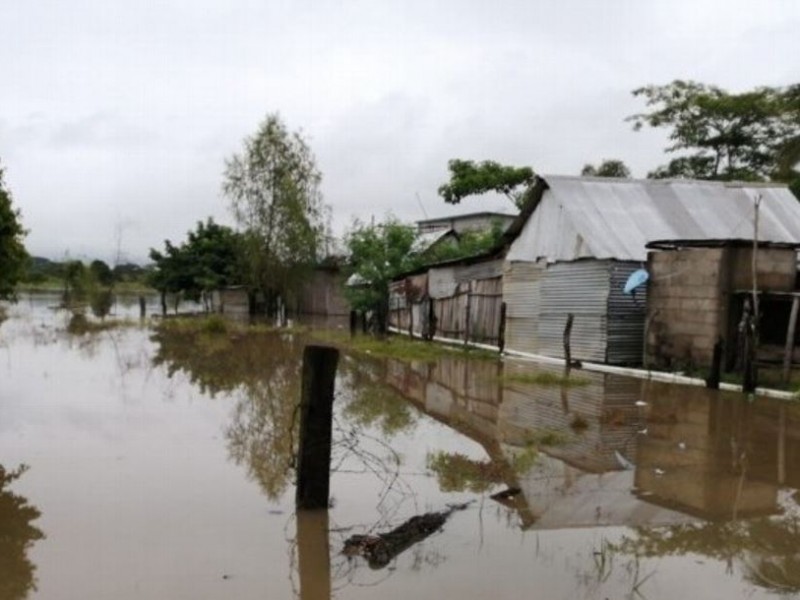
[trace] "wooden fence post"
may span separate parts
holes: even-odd
[[[800,296],[794,296],[793,299],[787,331],[783,367],[783,381],[787,383],[790,379],[793,354],[798,313],[798,308],[800,305]]]
[[[144,296],[139,296],[139,300],[140,316],[141,319],[144,319],[146,315],[146,301]]]
[[[563,335],[563,340],[565,363],[565,373],[568,377],[572,365],[571,358],[571,350],[570,339],[574,318],[574,313],[568,313]]]
[[[706,380],[706,387],[710,389],[719,389],[721,374],[721,368],[723,352],[723,346],[724,342],[720,336],[715,344],[713,348],[712,364],[709,376]]]
[[[466,294],[466,309],[465,328],[464,343],[466,346],[469,342],[470,332],[471,308],[471,283],[470,281]]]
[[[300,429],[298,459],[298,476],[296,494],[296,509],[327,508],[329,496],[332,414],[333,410],[334,384],[339,354],[336,348],[310,345],[305,348],[303,359],[300,413]]]
[[[500,311],[499,321],[498,342],[499,351],[502,353],[504,351],[505,341],[505,336],[507,313],[507,305],[505,302],[501,302]]]

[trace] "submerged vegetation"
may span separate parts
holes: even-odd
[[[311,334],[317,339],[331,343],[346,350],[361,354],[365,354],[378,358],[390,358],[405,361],[415,361],[432,363],[444,357],[458,357],[485,360],[495,360],[499,357],[496,352],[462,346],[450,346],[413,339],[400,335],[377,337],[362,335],[350,336],[345,332],[322,331],[316,331]]]
[[[516,373],[504,375],[501,380],[507,383],[515,383],[530,384],[544,386],[551,386],[574,387],[584,386],[589,384],[589,380],[585,378],[572,376],[567,376],[549,371],[540,371],[533,373]]]

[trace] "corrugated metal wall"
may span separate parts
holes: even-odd
[[[542,280],[538,330],[539,352],[548,356],[563,357],[563,335],[568,314],[572,313],[574,317],[571,338],[571,354],[574,359],[601,362],[606,362],[607,324],[607,310],[609,291],[609,277],[610,261],[585,260],[552,264],[548,267]]]
[[[636,270],[642,268],[641,262],[615,262],[611,263],[610,284],[610,291],[608,301],[608,340],[607,361],[611,364],[622,364],[641,365],[643,358],[644,331],[647,308],[646,286],[642,286],[636,290],[635,295],[625,294],[623,290],[629,276]]]
[[[509,262],[504,265],[503,288],[503,299],[506,304],[506,348],[521,352],[538,353],[539,349],[538,338],[538,324],[540,293],[540,282],[545,268],[543,264],[531,262]]]
[[[571,354],[574,359],[615,364],[641,364],[646,298],[643,291],[637,292],[636,300],[622,292],[629,275],[640,266],[638,262],[623,262],[611,260],[580,260],[552,264],[545,267],[544,263],[510,262],[505,264],[503,291],[507,306],[506,349],[563,358],[563,335],[568,313],[575,315],[571,336]]]

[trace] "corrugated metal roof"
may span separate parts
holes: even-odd
[[[547,186],[540,203],[510,247],[507,259],[532,261],[542,257],[550,261],[574,260],[587,257],[645,261],[646,257],[646,243],[657,240],[753,239],[754,201],[760,194],[759,241],[800,243],[800,203],[786,187],[777,185],[683,180],[644,180],[551,176],[544,176]]]

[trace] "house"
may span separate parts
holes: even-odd
[[[499,223],[505,231],[514,221],[517,215],[495,212],[476,212],[471,213],[417,221],[417,227],[419,232],[423,234],[434,231],[445,230],[452,230],[457,234],[461,234],[468,231],[485,231],[491,229],[494,223]]]
[[[755,202],[760,199],[759,240],[772,243],[800,243],[800,204],[785,186],[767,184],[681,180],[643,180],[553,176],[540,179],[536,186],[536,193],[509,231],[510,244],[505,256],[503,296],[507,306],[506,349],[559,357],[563,355],[563,330],[568,314],[573,313],[572,356],[577,359],[616,364],[639,364],[642,358],[647,297],[622,293],[629,274],[647,265],[647,244],[660,240],[709,240],[752,239]]]

